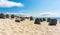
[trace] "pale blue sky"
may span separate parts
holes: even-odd
[[[21,3],[23,6],[19,5],[19,4],[16,5],[14,3],[13,5],[15,5],[15,6],[8,7],[9,5],[5,5],[5,6],[3,6],[4,4],[3,5],[0,3],[0,12],[3,12],[6,13],[6,12],[12,12],[13,13],[13,12],[16,12],[16,13],[23,13],[24,14],[32,15],[32,16],[40,16],[40,13],[43,13],[45,14],[49,12],[49,13],[60,13],[60,0],[6,0],[6,1],[16,2],[16,3]],[[2,0],[4,2],[5,0]],[[45,12],[47,12],[45,13]],[[58,15],[59,15],[59,14]]]

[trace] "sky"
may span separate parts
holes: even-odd
[[[60,0],[0,0],[0,13],[4,13],[15,14],[21,14],[30,16],[41,17],[48,17],[46,16],[51,17],[60,17]]]

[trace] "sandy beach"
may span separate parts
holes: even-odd
[[[35,24],[34,25],[34,21],[31,21],[27,19],[24,21],[20,21],[22,22],[18,23],[14,21],[16,19],[0,19],[0,35],[60,35],[60,24],[59,23],[55,26],[48,26],[48,22],[44,21],[45,22],[41,22],[41,25]]]

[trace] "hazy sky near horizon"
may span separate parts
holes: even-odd
[[[10,13],[15,13],[13,12],[18,13],[25,14],[35,16],[43,16],[44,15],[45,17],[46,13],[48,17],[49,15],[52,16],[50,15],[57,16],[59,16],[60,14],[59,15],[60,11],[60,0],[0,0],[0,12],[3,13],[9,12]],[[42,13],[42,14],[41,15],[41,13]],[[56,14],[57,15],[55,15],[55,14]]]

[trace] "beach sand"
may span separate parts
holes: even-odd
[[[48,26],[48,22],[44,21],[45,22],[41,22],[41,25],[35,24],[34,25],[34,21],[31,21],[27,19],[25,21],[21,21],[20,23],[13,21],[16,19],[0,19],[0,35],[60,35],[60,24],[59,23],[55,26]]]

